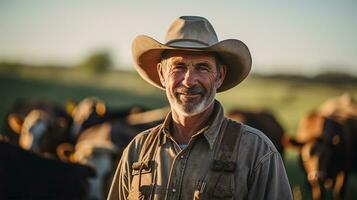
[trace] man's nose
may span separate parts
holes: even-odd
[[[183,85],[187,87],[190,87],[196,84],[197,80],[197,76],[193,70],[187,70],[184,76],[184,78],[182,82]]]

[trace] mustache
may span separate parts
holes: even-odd
[[[176,88],[175,92],[178,93],[182,93],[190,95],[202,94],[206,93],[206,89],[202,87],[198,86],[188,87],[190,88],[188,88],[184,86],[180,86]]]

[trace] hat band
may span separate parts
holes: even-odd
[[[166,45],[171,47],[188,48],[205,48],[209,47],[209,45],[201,41],[188,39],[178,39],[176,40],[172,40],[166,43]]]

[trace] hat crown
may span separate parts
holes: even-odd
[[[206,18],[195,16],[181,16],[173,22],[168,31],[166,35],[166,45],[176,47],[189,47],[196,48],[212,46],[218,42],[218,38],[214,29],[210,22]]]

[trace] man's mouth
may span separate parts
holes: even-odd
[[[181,99],[181,101],[189,102],[190,101],[196,101],[201,99],[201,97],[203,97],[205,93],[205,89],[201,87],[197,86],[189,88],[187,88],[183,86],[179,87],[178,87],[175,92],[177,98]]]
[[[201,94],[199,93],[178,93],[180,96],[188,98],[196,98],[201,96]]]

